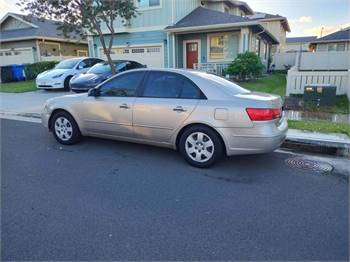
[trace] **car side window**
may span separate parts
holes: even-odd
[[[201,99],[201,93],[199,89],[188,79],[182,75],[168,72],[162,72],[153,71],[149,73],[145,86],[144,84],[143,97],[164,98]]]
[[[141,82],[143,78],[144,74],[143,72],[134,72],[130,73],[127,73],[116,77],[107,82],[100,87],[100,96],[107,97],[132,97],[136,95],[136,91]]]
[[[181,98],[188,99],[200,99],[201,97],[201,92],[197,86],[191,81],[185,77],[181,77],[183,78],[183,83],[182,87]]]
[[[89,68],[90,66],[90,64],[88,60],[90,59],[86,59],[82,61],[81,61],[78,66],[78,70],[79,69]]]
[[[147,80],[144,86],[143,95],[144,97],[163,98],[179,98],[181,93],[181,89],[180,80],[177,75],[166,72],[151,71],[148,76]]]

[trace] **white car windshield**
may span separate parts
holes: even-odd
[[[76,64],[81,60],[79,59],[69,59],[67,60],[61,61],[60,63],[56,65],[55,69],[73,69]]]

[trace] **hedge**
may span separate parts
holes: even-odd
[[[55,67],[55,65],[59,62],[55,61],[42,61],[44,62],[39,62],[31,64],[26,64],[24,67],[25,75],[27,80],[34,79],[38,76],[37,75],[47,70],[49,70]]]

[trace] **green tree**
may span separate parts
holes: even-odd
[[[230,75],[233,75],[237,77],[242,80],[244,80],[248,78],[255,78],[261,75],[264,69],[264,65],[262,64],[261,60],[258,55],[257,55],[253,52],[247,52],[239,54],[238,55],[228,68],[227,71]]]
[[[45,18],[58,21],[57,26],[58,30],[66,37],[77,38],[77,36],[85,40],[88,34],[98,35],[100,41],[112,70],[112,74],[116,74],[116,70],[111,58],[111,50],[116,34],[116,30],[114,21],[119,18],[124,25],[129,23],[131,19],[137,15],[137,11],[133,0],[34,0],[18,0],[18,5],[22,7],[22,10],[27,12],[39,18]],[[107,33],[103,31],[103,26],[107,31]]]

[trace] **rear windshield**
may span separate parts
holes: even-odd
[[[232,94],[239,94],[246,93],[250,93],[250,91],[222,77],[217,76],[217,75],[206,73],[199,73],[201,77],[205,78],[214,82],[225,88],[225,90],[226,90]]]
[[[99,75],[104,74],[111,73],[111,68],[109,64],[105,62],[103,63],[99,63],[95,65],[90,69],[89,69],[87,73],[95,74]],[[122,70],[125,66],[125,62],[118,62],[116,63],[115,64],[116,70],[118,71]]]
[[[62,61],[58,64],[57,64],[55,68],[58,69],[73,69],[76,64],[81,60],[79,59],[70,59]]]

